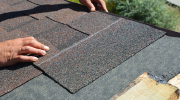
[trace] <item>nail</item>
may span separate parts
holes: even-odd
[[[44,48],[47,52],[49,49],[49,47],[48,46],[44,46]]]
[[[33,61],[37,61],[39,59],[37,57],[33,57]]]
[[[41,50],[42,55],[45,55],[47,53],[43,50]]]
[[[91,8],[90,11],[95,11],[95,8]]]

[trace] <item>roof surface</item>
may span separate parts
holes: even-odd
[[[159,28],[155,26],[143,24],[139,22],[134,21],[112,14],[98,11],[94,12],[88,12],[88,10],[85,6],[66,1],[60,0],[1,0],[0,3],[2,5],[0,9],[0,40],[1,42],[12,39],[30,36],[34,36],[40,42],[50,47],[50,50],[45,57],[40,57],[38,61],[34,63],[19,63],[16,65],[0,69],[0,91],[1,99],[48,99],[108,99],[114,95],[132,81],[144,72],[148,72],[163,78],[163,79],[168,80],[179,73],[180,56],[178,53],[180,49],[180,40],[176,37],[180,35],[175,32]],[[171,36],[177,36],[175,37],[169,37]]]

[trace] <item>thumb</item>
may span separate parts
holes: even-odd
[[[86,5],[91,12],[95,11],[96,10],[92,2],[90,1],[92,0],[79,0],[80,3]]]

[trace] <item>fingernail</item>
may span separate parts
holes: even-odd
[[[95,8],[91,8],[90,11],[95,11]]]
[[[108,12],[108,10],[105,11]]]
[[[33,61],[37,61],[39,59],[37,57],[33,57]]]
[[[49,49],[49,47],[48,46],[44,46],[44,48],[47,52]]]
[[[43,50],[41,50],[42,55],[45,55],[47,53]]]

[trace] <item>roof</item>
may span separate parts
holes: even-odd
[[[85,6],[66,1],[60,0],[4,0],[0,2],[1,6],[0,11],[0,42],[7,40],[24,37],[32,36],[42,43],[50,47],[50,51],[44,57],[40,57],[38,61],[34,63],[19,63],[13,66],[2,68],[0,70],[0,94],[2,99],[48,99],[107,99],[111,97],[144,72],[148,72],[163,78],[163,79],[168,80],[179,73],[179,57],[180,43],[179,38],[179,33],[149,25],[128,19],[117,15],[99,11],[93,12],[88,12],[88,10]]]

